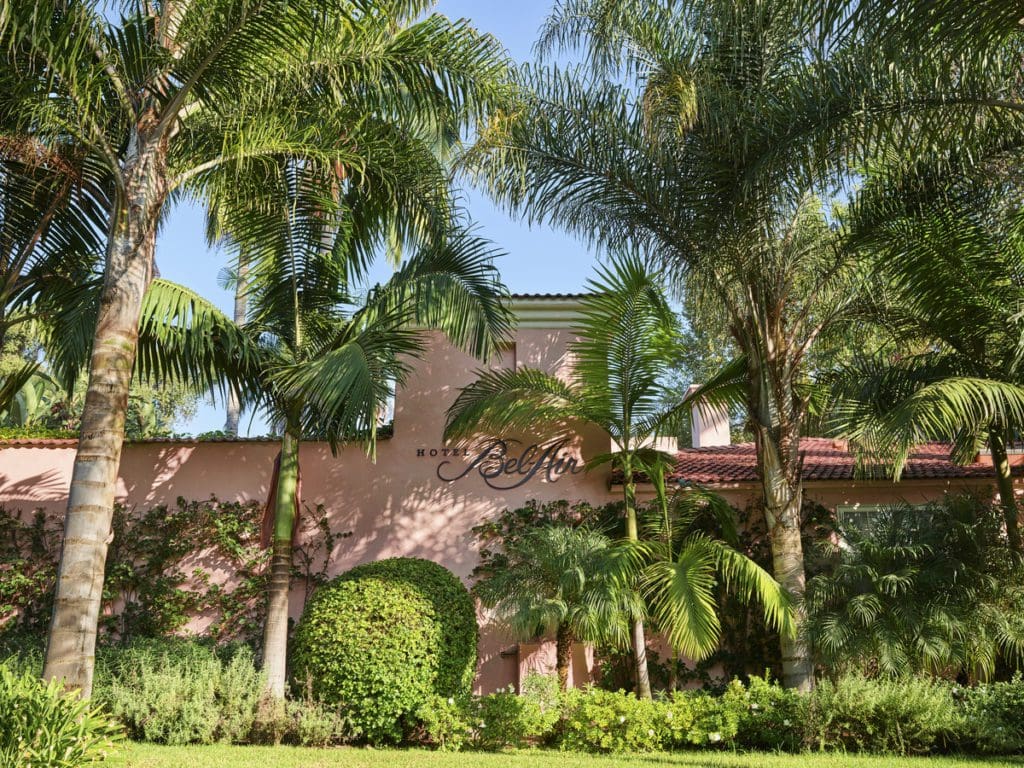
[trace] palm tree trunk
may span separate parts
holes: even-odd
[[[634,672],[637,696],[642,699],[651,699],[652,695],[646,651],[646,642],[644,624],[641,617],[636,617],[633,622],[632,631],[632,643],[634,655]],[[636,489],[633,471],[628,461],[624,465],[624,499],[627,533],[628,540],[632,542],[638,541],[638,530],[636,508]]]
[[[1020,555],[1024,550],[1019,529],[1019,512],[1014,493],[1012,474],[1009,462],[1004,435],[1000,429],[994,428],[989,431],[989,446],[996,477],[998,491],[1004,515],[1008,541],[1011,550]]]
[[[805,587],[805,573],[801,529],[802,488],[799,479],[799,467],[788,467],[782,457],[786,455],[787,446],[779,446],[767,439],[767,431],[760,427],[759,460],[762,477],[766,519],[771,547],[774,577],[797,601],[797,628],[803,626],[804,612],[800,603]],[[798,636],[791,637],[783,636],[781,640],[783,683],[787,687],[806,692],[813,688],[813,666],[808,649]]]
[[[571,663],[572,649],[574,638],[572,631],[568,624],[563,624],[558,627],[556,635],[556,666],[560,689],[566,692],[569,688],[569,679]]]
[[[89,381],[82,415],[80,437],[73,468],[53,610],[47,644],[44,678],[63,680],[69,689],[77,689],[84,699],[91,695],[95,645],[117,478],[123,440],[130,385],[135,358],[142,301],[152,277],[157,220],[166,195],[165,149],[156,144],[142,147],[124,169],[125,193],[117,202],[108,248],[100,305],[93,342]]]
[[[279,699],[285,696],[290,584],[292,565],[292,544],[295,521],[299,467],[299,429],[290,423],[283,436],[275,502],[270,581],[268,587],[268,608],[264,634],[263,669],[267,679],[267,689],[272,696]]]
[[[235,292],[233,319],[236,325],[241,326],[245,324],[247,317],[247,287],[248,265],[243,255],[239,261],[239,266]],[[240,419],[241,405],[238,395],[233,388],[229,388],[228,393],[226,419],[224,432],[232,438],[237,437]]]

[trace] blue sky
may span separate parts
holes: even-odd
[[[507,253],[499,265],[506,283],[513,292],[570,292],[580,289],[591,273],[595,258],[583,244],[563,233],[540,227],[529,228],[498,209],[482,194],[466,188],[464,195],[469,212],[480,232]],[[218,277],[226,262],[225,255],[206,246],[202,210],[194,205],[180,204],[170,213],[157,244],[157,263],[162,277],[187,285],[230,312],[233,296],[220,286]],[[517,61],[532,60],[532,48],[537,32],[551,7],[551,0],[439,0],[436,11],[452,18],[469,18],[477,29],[495,35]],[[224,419],[222,406],[203,405],[194,420],[178,425],[178,430],[195,433],[222,428]],[[251,426],[250,432],[257,435],[266,429],[258,419]],[[242,431],[249,427],[248,415],[243,415]]]

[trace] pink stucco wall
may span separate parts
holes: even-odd
[[[441,452],[445,412],[460,388],[473,380],[479,363],[447,344],[441,337],[433,337],[429,351],[396,399],[394,437],[379,443],[374,464],[359,446],[346,447],[334,457],[326,444],[306,443],[301,452],[303,502],[324,505],[335,531],[353,531],[353,536],[343,541],[331,564],[330,573],[340,573],[359,563],[395,556],[416,556],[435,560],[466,579],[476,563],[476,549],[468,534],[471,527],[505,508],[521,505],[528,500],[584,499],[598,504],[615,498],[605,472],[569,474],[550,480],[541,473],[512,490],[494,490],[475,472],[451,483],[437,477],[443,455],[431,456],[431,451]],[[268,442],[180,443],[151,442],[125,445],[117,491],[122,502],[144,508],[184,497],[188,499],[265,500],[277,444]],[[0,503],[10,509],[46,508],[60,515],[65,505],[75,447],[7,446],[0,448]],[[525,645],[517,654],[514,642],[492,623],[482,625],[478,689],[487,691],[517,683],[525,670],[551,663],[549,650]],[[951,487],[938,482],[898,486],[888,483],[812,485],[807,494],[829,506],[854,500],[870,503],[936,498]],[[516,333],[514,348],[502,357],[502,365],[527,365],[563,373],[570,363],[566,355],[568,330],[525,328]],[[583,431],[571,449],[576,458],[609,450],[599,433]],[[744,505],[757,491],[752,485],[721,489],[736,505]],[[580,650],[574,663],[574,679],[583,680],[592,665],[592,655]],[[458,475],[468,460],[458,456],[445,468]],[[301,612],[302,592],[293,592],[292,613]]]

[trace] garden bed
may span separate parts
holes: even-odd
[[[201,747],[169,747],[133,744],[124,748],[107,764],[114,768],[249,768],[255,766],[282,768],[640,768],[644,766],[651,768],[850,768],[992,768],[1006,766],[1024,766],[1024,758],[969,758],[951,757],[905,758],[886,756],[854,756],[839,754],[794,755],[719,753],[652,754],[627,756],[606,756],[548,751],[527,751],[498,754],[464,753],[457,754],[409,750],[375,750],[344,748],[327,750],[284,747],[209,746]]]

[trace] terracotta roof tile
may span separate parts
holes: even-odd
[[[671,479],[701,484],[757,482],[756,453],[753,442],[727,446],[684,449],[678,453],[678,463]],[[949,460],[949,444],[933,443],[918,446],[909,459],[903,474],[903,480],[930,479],[963,479],[992,477],[991,463],[979,461],[965,465],[958,465]],[[843,442],[827,438],[812,438],[802,438],[800,447],[803,460],[803,480],[808,481],[821,481],[830,480],[851,481],[855,479],[855,461]],[[883,469],[877,476],[886,477]]]

